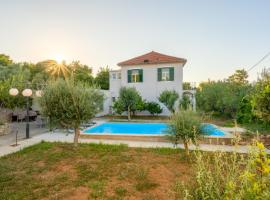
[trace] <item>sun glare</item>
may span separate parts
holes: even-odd
[[[65,57],[63,55],[59,54],[60,55],[56,55],[55,58],[54,58],[57,63],[60,64],[65,60]]]

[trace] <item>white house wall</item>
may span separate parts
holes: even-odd
[[[176,63],[174,64],[170,64],[140,65],[124,66],[118,71],[114,71],[110,72],[110,89],[111,97],[117,98],[119,95],[119,91],[121,87],[135,87],[137,91],[141,94],[142,98],[148,101],[154,101],[160,104],[163,109],[162,115],[169,115],[170,111],[162,104],[157,99],[164,90],[174,90],[178,93],[181,98],[182,94],[183,70],[183,64]],[[157,73],[158,68],[164,68],[166,67],[174,67],[174,81],[158,81],[158,71]],[[131,69],[143,69],[143,82],[133,83],[128,83],[127,78],[127,71]],[[121,72],[121,79],[112,79],[112,73],[118,73]],[[140,114],[146,114],[144,111]]]

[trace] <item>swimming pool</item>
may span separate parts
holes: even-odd
[[[110,134],[120,134],[137,135],[135,134],[142,135],[164,135],[167,127],[167,124],[163,123],[104,123],[102,124],[85,130],[84,133],[87,134],[105,134],[103,133]]]
[[[166,134],[166,130],[168,126],[166,123],[113,123],[107,122],[109,123],[104,123],[87,129],[82,132],[85,134],[96,134],[103,135],[107,134],[114,135],[150,135],[161,136]],[[225,132],[224,132],[214,125],[210,124],[202,124],[202,130],[205,134],[207,136],[225,136]]]

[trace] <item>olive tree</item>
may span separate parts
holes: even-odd
[[[80,132],[80,125],[85,122],[89,121],[91,119],[102,109],[103,101],[103,95],[100,91],[95,88],[86,87],[85,85],[77,83],[77,84],[70,80],[57,80],[48,84],[39,100],[40,105],[42,110],[42,114],[48,117],[56,124],[61,126],[66,127],[74,128],[75,133],[74,138],[74,145],[77,146]]]
[[[179,97],[178,93],[176,91],[172,90],[173,91],[168,90],[164,90],[160,95],[159,97],[159,101],[162,103],[173,113],[175,112],[175,104],[177,100]]]
[[[195,112],[191,111],[180,111],[178,112],[177,112],[172,115],[168,125],[168,129],[166,131],[170,140],[176,145],[180,143],[178,142],[183,142],[185,150],[187,157],[189,154],[189,149],[188,145],[189,141],[192,141],[196,145],[196,141],[201,134],[202,136],[201,127],[201,118]]]
[[[120,90],[118,99],[117,100],[114,104],[113,107],[115,111],[119,114],[125,111],[127,111],[128,115],[128,120],[132,119],[131,118],[131,112],[135,112],[137,110],[141,110],[141,109],[143,102],[142,98],[138,92],[135,88],[126,87],[122,87]]]

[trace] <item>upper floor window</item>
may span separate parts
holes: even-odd
[[[174,81],[174,68],[172,67],[169,67],[165,68],[158,68],[158,81]]]
[[[113,80],[120,79],[121,79],[121,73],[113,73],[112,72],[111,77]]]
[[[118,73],[118,79],[121,79],[121,73],[122,72]]]
[[[131,69],[133,70],[129,70],[127,71],[128,75],[128,83],[130,83],[143,82],[143,70],[141,69]]]
[[[114,73],[113,72],[112,77],[113,80],[116,79],[116,73]]]

